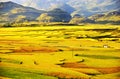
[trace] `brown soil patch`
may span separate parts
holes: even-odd
[[[61,67],[72,68],[88,68],[90,67],[82,63],[63,63],[65,64],[61,65]]]
[[[79,77],[81,76],[72,75],[64,73],[58,72],[54,72],[46,74],[49,76],[59,77],[57,78],[64,79],[62,78],[69,79],[89,79],[91,78]]]
[[[48,52],[46,53],[51,52],[57,52],[59,50],[57,48],[49,47],[21,47],[20,49],[16,49],[12,51],[14,52],[18,52],[22,53],[27,52]]]
[[[111,67],[107,68],[93,68],[99,71],[104,74],[108,74],[120,72],[120,67]]]
[[[61,65],[61,67],[72,68],[81,68],[94,69],[104,74],[107,74],[120,72],[120,67],[102,67],[104,68],[100,67],[94,67],[88,66],[84,64],[80,63],[65,63]]]
[[[84,71],[82,70],[72,69],[72,70],[82,73],[93,76],[98,75],[102,74],[101,73],[97,73]]]

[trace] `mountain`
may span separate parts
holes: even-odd
[[[109,11],[118,10],[120,9],[120,5],[118,4],[120,4],[120,0],[35,0],[32,4],[34,5],[32,6],[38,9],[49,10],[50,10],[54,8],[59,8],[70,13],[75,14],[79,14],[85,16],[90,16],[94,14],[97,14],[104,13]]]
[[[68,4],[77,10],[73,12],[73,14],[77,14],[77,13],[84,16],[92,16],[90,15],[105,13],[111,11],[120,9],[119,3],[120,5],[120,0],[69,0]]]
[[[41,22],[69,22],[71,19],[71,15],[68,13],[58,8],[54,9],[45,13],[41,14],[37,19],[38,20]]]
[[[0,19],[1,17],[0,22],[4,21],[3,22],[7,21],[5,22],[20,22],[29,21],[33,20],[33,21],[37,20],[42,21],[40,20],[44,21],[57,22],[64,22],[62,21],[67,22],[69,22],[71,18],[71,15],[67,12],[58,8],[53,9],[49,11],[38,10],[30,7],[26,7],[16,3],[10,1],[8,2],[0,2]],[[58,6],[61,6],[61,9],[63,5],[64,7],[67,5],[65,4],[61,4]],[[68,6],[65,8],[70,8],[70,6]],[[72,12],[72,8],[71,10],[68,11],[71,12]],[[42,16],[42,20],[41,18]]]
[[[0,2],[0,19],[1,17],[0,21],[13,21],[14,23],[14,21],[29,20],[35,20],[40,14],[44,12],[45,11],[38,10],[30,7],[26,7],[19,4],[14,3],[10,1],[8,2]]]
[[[80,21],[86,21],[84,22],[88,21],[90,22],[94,20],[97,21],[106,21],[113,22],[113,20],[117,22],[119,22],[119,17],[120,15],[118,15],[120,11],[120,0],[34,0],[36,1],[32,2],[32,5],[36,5],[35,6],[29,7],[24,6],[10,1],[8,2],[0,2],[0,22],[4,21],[9,22],[18,22],[34,20],[40,20],[42,13],[42,18],[44,15],[44,19],[49,17],[49,20],[52,21],[56,21],[58,22],[63,21],[68,22],[71,18],[70,13],[73,17],[73,21],[77,21],[79,16]],[[36,6],[37,9],[31,7],[35,7]],[[76,17],[78,18],[74,18],[74,15]],[[84,18],[80,18],[84,16],[85,18]],[[87,20],[86,17],[89,17]],[[22,0],[18,0],[20,1]],[[92,16],[90,17],[89,16]]]
[[[32,4],[28,6],[33,7],[40,10],[44,10],[46,11],[51,10],[55,8],[59,8],[65,11],[74,15],[75,14],[79,14],[83,16],[87,16],[85,17],[90,16],[96,14],[106,13],[107,12],[116,10],[116,11],[120,9],[120,0],[37,0],[30,2],[32,1],[26,0],[28,1],[19,0],[18,2],[22,4],[29,3],[30,3]]]
[[[68,0],[36,0],[33,2],[32,3],[31,7],[33,7],[37,9],[44,10],[46,11],[47,9],[47,11],[52,10],[56,8],[60,8],[60,9],[69,13],[73,13],[72,12],[76,10],[73,8],[73,7],[66,3]],[[44,5],[43,6],[43,4],[44,4]],[[35,5],[35,6],[34,7],[34,5]]]
[[[96,23],[115,23],[120,24],[120,11],[112,11],[107,13],[101,14],[96,14],[89,17],[89,19],[96,21]]]

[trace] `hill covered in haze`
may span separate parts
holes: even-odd
[[[95,1],[89,0],[85,0],[87,1],[82,0],[78,1],[78,0],[45,0],[39,0],[41,1],[36,0],[36,2],[32,2],[35,4],[36,3],[38,9],[37,9],[30,7],[23,6],[19,4],[10,1],[8,2],[0,2],[0,22],[16,22],[33,21],[37,21],[46,22],[44,21],[51,22],[70,22],[68,21],[72,20],[73,24],[75,22],[79,23],[83,22],[87,23],[102,22],[115,22],[119,23],[120,21],[120,4],[119,6],[120,1],[118,0],[106,0],[108,1],[100,0],[93,0]],[[71,19],[71,14],[72,16],[76,15],[80,15],[80,17],[74,18],[74,17]],[[43,4],[45,5],[42,5]],[[42,9],[44,10],[41,10]]]
[[[38,21],[43,22],[69,22],[71,19],[71,15],[68,13],[58,8],[56,8],[52,10],[44,13],[40,15],[37,19]]]
[[[117,23],[118,24],[119,23],[120,25],[120,11],[111,11],[113,12],[109,12],[104,14],[96,14],[89,17],[89,19],[93,20],[98,23]]]
[[[59,8],[73,14],[77,14],[77,13],[84,16],[90,16],[94,14],[100,13],[104,13],[109,11],[118,10],[120,9],[120,5],[118,4],[120,4],[120,0],[35,0],[32,4],[36,6],[32,6],[38,9],[49,10],[53,9],[54,8]]]
[[[26,7],[16,3],[10,1],[8,2],[0,2],[0,19],[1,17],[0,21],[13,22],[18,22],[31,21],[35,21],[37,20],[43,22],[43,20],[48,22],[50,21],[51,23],[51,21],[54,22],[60,22],[64,21],[65,22],[69,22],[71,18],[71,15],[69,13],[58,8],[56,8],[52,10],[48,11],[38,10],[30,7]]]
[[[0,2],[0,19],[1,17],[0,21],[11,21],[24,19],[27,20],[35,20],[40,14],[44,12],[45,11],[35,9],[30,7],[26,7],[19,4],[14,3],[10,1],[8,2]]]

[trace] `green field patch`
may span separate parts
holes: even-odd
[[[6,58],[0,58],[0,61],[3,62],[16,64],[20,64],[20,61],[12,59]]]
[[[39,72],[35,71],[37,72],[33,71],[33,72],[29,70],[25,69],[25,70],[22,68],[14,68],[4,67],[0,67],[0,73],[1,71],[0,76],[7,77],[14,79],[58,79],[55,77],[44,75],[43,76],[42,72]]]

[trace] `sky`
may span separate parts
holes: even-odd
[[[33,7],[34,8],[39,9],[38,6],[35,1],[39,1],[37,0],[0,0],[0,2],[4,2],[11,1],[22,5],[25,6]]]
[[[7,1],[11,1],[23,5],[23,6],[29,6],[29,7],[32,7],[37,9],[39,9],[39,6],[37,5],[37,2],[39,2],[40,0],[0,0],[0,2],[7,2]],[[58,1],[61,1],[61,0],[58,0]],[[49,0],[47,0],[48,2]],[[50,0],[51,2],[52,0]],[[63,0],[63,1],[65,1]],[[54,0],[53,0],[54,1]],[[56,1],[57,1],[57,0]],[[42,8],[41,9],[42,9]]]
[[[31,1],[29,0],[0,0],[0,2],[4,2],[11,1],[19,3],[20,2]]]
[[[31,1],[35,1],[33,0],[0,0],[0,2],[4,2],[11,1],[16,3],[21,4],[25,6],[28,6]]]

